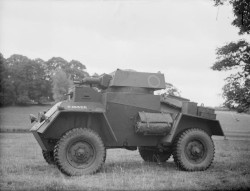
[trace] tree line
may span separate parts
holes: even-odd
[[[33,103],[42,104],[46,102],[56,101],[61,100],[63,94],[67,93],[69,87],[73,84],[71,80],[78,80],[84,77],[89,75],[86,71],[86,66],[80,62],[76,60],[72,60],[69,62],[64,59],[60,57],[54,57],[46,61],[39,58],[35,59],[31,59],[25,56],[16,54],[11,55],[9,58],[5,59],[3,55],[0,52],[0,106],[11,105],[25,105]]]
[[[69,88],[73,86],[73,79],[77,81],[89,75],[86,71],[86,66],[78,61],[74,60],[68,62],[64,59],[59,57],[54,57],[46,61],[39,58],[35,59],[31,59],[27,57],[22,55],[14,54],[8,58],[6,60],[0,52],[0,106],[13,105],[45,104],[44,103],[63,100],[68,92]],[[169,95],[175,95],[180,96],[179,90],[170,83],[166,83],[166,89],[159,93],[164,96]],[[98,73],[93,75],[98,76]]]
[[[232,71],[232,74],[225,79],[225,84],[222,90],[223,92],[223,96],[225,99],[224,105],[230,109],[236,110],[239,112],[250,112],[250,44],[249,40],[243,38],[236,42],[230,42],[216,50],[217,60],[211,68],[218,71]],[[227,2],[231,5],[233,10],[234,18],[231,24],[239,29],[238,34],[241,35],[247,34],[249,38],[250,32],[250,0],[227,0],[229,1],[221,0],[214,0],[216,6],[220,6]]]

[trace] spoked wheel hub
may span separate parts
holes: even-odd
[[[195,140],[190,142],[189,142],[186,147],[185,152],[186,150],[185,154],[186,154],[188,159],[192,162],[197,163],[201,162],[204,158],[205,154],[205,150],[206,150],[203,144],[201,144],[203,143],[197,140]]]
[[[67,158],[69,162],[73,167],[80,168],[85,168],[92,164],[95,158],[95,151],[91,144],[90,144],[86,142],[75,142],[69,146],[67,154]]]

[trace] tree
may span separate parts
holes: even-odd
[[[42,103],[53,100],[53,80],[55,81],[53,78],[58,70],[63,70],[65,74],[67,79],[71,77],[73,79],[79,80],[88,75],[89,74],[85,71],[86,67],[80,62],[75,60],[68,62],[62,58],[58,57],[54,57],[46,61],[39,58],[35,59],[31,59],[25,56],[16,54],[11,55],[9,58],[5,59],[0,52],[0,73],[1,77],[0,82],[0,105],[17,104],[23,104],[21,105],[32,103]]]
[[[232,6],[234,15],[235,17],[233,21],[232,20],[232,25],[233,25],[238,28],[239,28],[239,34],[241,34],[241,35],[245,33],[248,34],[250,34],[250,1],[248,0],[229,0],[229,2]],[[228,1],[222,0],[214,0],[215,2],[215,6],[219,6],[224,4],[224,3]]]
[[[65,72],[61,69],[57,69],[54,76],[53,77],[53,97],[55,101],[60,101],[64,100],[65,96],[65,94],[67,94],[69,89],[73,84],[73,83],[67,76]]]
[[[15,54],[6,59],[6,66],[8,69],[8,77],[9,81],[13,87],[13,96],[14,100],[12,101],[16,104],[19,104],[24,105],[22,104],[26,104],[31,101],[30,100],[28,96],[28,91],[29,85],[31,82],[30,75],[31,77],[31,70],[30,68],[31,64],[31,60],[25,56]]]
[[[46,63],[46,68],[45,70],[46,76],[51,82],[52,80],[52,79],[55,74],[57,69],[65,69],[65,66],[69,63],[66,60],[60,57],[53,57],[47,61],[46,61],[45,65]]]
[[[180,96],[180,91],[174,86],[172,86],[174,85],[170,83],[166,83],[166,85],[165,94],[168,95]]]
[[[223,96],[225,99],[224,105],[231,109],[235,109],[239,112],[248,112],[250,107],[250,43],[243,39],[236,42],[231,42],[222,47],[216,49],[217,60],[211,68],[218,71],[226,71],[231,70],[232,74],[225,79],[226,83],[223,88]],[[250,34],[250,0],[229,0],[229,3],[232,5],[235,18],[231,24],[239,28],[239,35],[246,34]],[[215,6],[223,5],[224,1],[220,0],[215,0]]]
[[[60,57],[53,57],[46,62],[47,67],[46,68],[46,76],[52,80],[52,78],[56,71],[56,69],[62,69],[66,73],[67,77],[77,80],[81,79],[86,76],[89,76],[89,74],[85,71],[86,67],[80,62],[76,60],[72,60],[69,62]]]
[[[32,60],[25,56],[15,54],[8,58],[5,62],[5,75],[4,80],[5,78],[4,84],[5,92],[11,88],[12,97],[11,102],[15,104],[22,104],[20,105],[28,104],[32,101],[34,102],[41,103],[44,98],[48,98],[51,93],[51,88],[50,84],[47,79],[46,81],[44,60],[38,59]],[[8,95],[5,93],[5,98]]]
[[[14,88],[12,83],[10,79],[9,78],[9,71],[6,65],[6,60],[0,52],[0,106],[7,105],[9,105],[13,103],[14,99]]]
[[[65,68],[66,73],[70,75],[70,78],[77,81],[82,79],[83,78],[87,76],[89,76],[89,74],[84,70],[86,69],[85,65],[84,65],[80,62],[76,60],[71,60]]]
[[[164,97],[169,95],[180,96],[180,91],[174,86],[172,86],[174,85],[170,83],[166,83],[166,88],[163,90],[158,91],[158,94]]]
[[[76,60],[73,60],[69,62],[60,57],[54,57],[50,59],[45,63],[46,65],[45,74],[47,78],[51,83],[53,87],[52,89],[53,97],[56,101],[60,101],[62,100],[64,96],[63,95],[67,93],[69,84],[72,84],[73,79],[74,80],[79,80],[85,77],[90,75],[85,71],[86,67],[80,62]],[[59,81],[62,80],[62,82]],[[66,84],[69,83],[68,85]]]
[[[46,67],[45,62],[41,59],[34,59],[36,60],[32,60],[32,64],[30,66],[31,73],[29,74],[31,75],[29,78],[31,81],[29,85],[28,92],[29,98],[33,100],[39,104],[41,104],[50,100],[51,100],[52,96],[51,89],[52,89],[51,82],[46,78],[45,71]]]
[[[243,40],[236,42],[232,42],[222,47],[217,49],[216,53],[217,55],[217,60],[212,67],[213,70],[222,71],[231,70],[235,72],[225,79],[226,83],[223,88],[223,96],[225,99],[224,105],[231,109],[236,109],[240,112],[248,112],[250,105],[250,44]]]

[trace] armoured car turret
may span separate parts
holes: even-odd
[[[78,82],[75,82],[75,87],[70,91],[68,100],[63,101],[56,104],[49,110],[45,113],[41,113],[36,119],[32,114],[31,118],[35,123],[30,130],[33,134],[40,146],[45,159],[50,164],[54,164],[65,174],[70,176],[96,173],[101,168],[105,161],[106,155],[106,149],[115,148],[122,148],[132,150],[138,150],[143,160],[151,162],[166,162],[172,154],[176,164],[180,169],[188,171],[197,171],[206,170],[212,163],[214,156],[214,145],[211,136],[214,135],[224,136],[223,132],[219,122],[217,119],[213,109],[199,106],[195,103],[183,98],[174,96],[161,97],[160,95],[154,95],[154,91],[165,88],[165,79],[163,74],[159,73],[148,73],[120,70],[119,69],[110,74],[105,74],[99,77],[87,77]]]

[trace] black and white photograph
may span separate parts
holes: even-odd
[[[142,191],[161,190],[194,191],[207,190],[250,190],[250,0],[0,0],[0,191],[86,191],[137,190]]]

